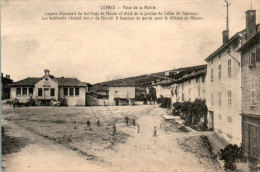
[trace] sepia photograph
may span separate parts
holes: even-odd
[[[6,172],[151,172],[196,172],[235,171],[239,172],[260,171],[260,0],[46,0],[1,0],[0,28],[1,32],[1,141],[1,171]]]

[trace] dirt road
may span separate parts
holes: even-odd
[[[34,171],[41,172],[67,172],[98,171],[104,171],[108,170],[93,164],[92,162],[87,160],[75,152],[66,148],[61,145],[56,144],[52,141],[50,141],[34,133],[25,130],[19,127],[13,123],[8,121],[2,120],[2,124],[8,128],[8,132],[5,134],[19,138],[27,139],[28,141],[26,147],[21,149],[21,151],[17,153],[13,153],[2,157],[3,166],[6,168],[2,169],[7,172],[36,172]]]
[[[119,131],[131,135],[124,143],[119,143],[115,145],[110,149],[105,149],[101,151],[95,150],[95,146],[91,147],[92,150],[86,150],[94,152],[97,159],[90,161],[76,152],[68,149],[60,144],[49,140],[36,134],[32,131],[27,131],[23,128],[17,126],[14,122],[2,120],[3,124],[10,127],[8,134],[17,137],[23,137],[28,139],[29,143],[19,152],[4,156],[5,171],[48,171],[54,171],[52,172],[65,171],[130,171],[216,171],[221,170],[215,161],[211,159],[209,154],[206,149],[199,140],[199,136],[211,134],[211,132],[195,132],[197,131],[186,132],[166,131],[162,124],[166,122],[161,116],[167,114],[167,110],[153,106],[146,109],[145,114],[140,114],[137,122],[140,126],[140,133],[137,132],[137,126],[126,126],[123,122],[116,124]],[[120,111],[117,106],[114,113],[112,106],[108,112],[113,116],[117,115]],[[132,107],[124,107],[126,114],[133,114]],[[157,129],[157,136],[153,137],[153,131],[155,125]],[[135,115],[139,108],[141,110],[145,109],[141,106],[135,108]],[[106,110],[99,107],[94,110],[101,112]],[[183,142],[189,147],[180,145]]]
[[[108,161],[113,166],[117,167],[121,170],[138,171],[206,171],[216,171],[220,170],[219,165],[207,157],[203,157],[199,158],[191,152],[186,152],[178,146],[177,140],[186,137],[190,137],[211,134],[211,132],[202,133],[194,131],[188,132],[165,132],[163,128],[160,127],[163,121],[162,115],[166,113],[164,109],[156,108],[148,115],[141,117],[137,122],[140,126],[140,133],[137,132],[137,127],[124,127],[122,131],[129,133],[131,136],[125,144],[121,144],[115,147],[114,152],[109,151],[105,151],[98,157],[102,157],[104,161]],[[153,135],[153,129],[155,125],[157,128],[157,135],[155,138]],[[206,150],[196,150],[199,151],[197,152]]]

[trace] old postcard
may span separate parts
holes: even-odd
[[[101,0],[1,0],[1,161],[1,170],[8,172],[67,172],[106,171],[260,171],[260,0]]]

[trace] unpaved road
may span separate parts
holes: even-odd
[[[23,147],[20,152],[16,153],[9,154],[2,157],[3,165],[4,167],[3,171],[10,172],[67,172],[98,171],[105,171],[105,169],[92,164],[92,162],[87,160],[83,157],[75,152],[55,143],[44,138],[34,133],[25,130],[19,127],[13,123],[8,121],[2,120],[2,125],[7,126],[9,130],[6,134],[17,137],[21,137],[29,140],[27,145],[24,149]]]
[[[130,136],[126,141],[126,143],[115,145],[112,150],[107,148],[103,151],[97,151],[96,155],[99,159],[96,161],[89,161],[83,156],[58,144],[19,127],[11,121],[2,120],[3,124],[7,125],[11,128],[7,134],[18,137],[24,137],[30,140],[29,144],[19,152],[4,156],[3,158],[6,171],[22,172],[33,171],[48,171],[52,172],[65,171],[131,171],[216,171],[220,170],[218,164],[210,158],[206,157],[198,157],[198,155],[184,150],[179,146],[177,141],[183,138],[211,134],[211,132],[203,132],[203,133],[194,131],[188,132],[166,132],[163,128],[159,128],[164,121],[162,115],[167,113],[165,109],[158,108],[154,107],[154,109],[148,113],[138,118],[137,122],[140,126],[140,133],[137,133],[137,126],[131,126],[128,127],[123,124],[117,125],[120,130],[130,135]],[[157,128],[157,136],[153,137],[153,129],[155,125]],[[202,145],[198,148],[197,152],[206,152]],[[131,111],[131,107],[129,107],[129,111]]]

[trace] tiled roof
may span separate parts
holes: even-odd
[[[43,78],[34,78],[28,77],[28,78],[15,82],[14,81],[11,85],[10,83],[10,86],[33,86]]]
[[[68,86],[68,87],[72,86],[83,87],[87,86],[87,84],[78,80],[77,78],[65,78],[61,77],[63,78],[54,78],[59,84],[59,86]],[[43,78],[36,78],[28,77],[28,78],[15,82],[9,85],[12,86],[33,86]]]

